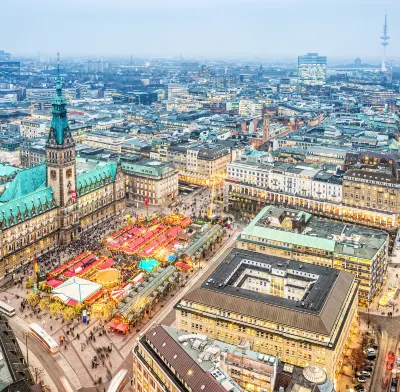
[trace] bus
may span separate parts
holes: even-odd
[[[14,316],[16,313],[14,308],[5,302],[1,301],[0,302],[0,312],[10,317]]]
[[[126,369],[121,369],[112,379],[109,386],[107,390],[107,392],[117,392],[122,391],[122,390],[124,386],[123,384],[126,376],[128,372]]]
[[[38,325],[34,323],[33,323],[29,326],[33,336],[46,348],[53,354],[54,354],[59,350],[58,345],[51,336]]]

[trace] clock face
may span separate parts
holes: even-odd
[[[57,178],[57,174],[56,170],[51,170],[50,174],[51,178],[51,179],[55,180]]]
[[[67,169],[66,174],[67,178],[68,178],[72,177],[72,169]]]

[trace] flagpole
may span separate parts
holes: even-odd
[[[149,211],[148,213],[149,207],[149,202],[148,193],[147,191],[146,202],[146,209],[147,217],[147,221],[149,221]]]

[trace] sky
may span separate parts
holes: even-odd
[[[331,58],[379,58],[381,51],[379,38],[382,32],[385,12],[388,13],[389,34],[388,59],[400,58],[400,0],[62,0],[0,0],[0,48],[18,56],[39,54],[53,56],[59,51],[62,56],[100,56],[167,57],[202,58],[293,59],[308,52],[318,52]]]

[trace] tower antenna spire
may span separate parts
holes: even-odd
[[[56,86],[57,96],[61,96],[62,94],[61,78],[60,75],[60,55],[58,51],[57,53],[57,84]]]
[[[385,20],[383,28],[383,34],[380,38],[381,40],[381,44],[383,48],[382,59],[382,69],[381,67],[382,72],[386,72],[387,71],[386,62],[386,47],[387,47],[389,43],[388,41],[390,38],[388,35],[388,29],[387,18],[387,14],[385,14]]]

